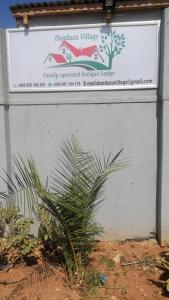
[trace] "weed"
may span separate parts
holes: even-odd
[[[54,218],[47,209],[48,208],[41,205],[38,205],[37,210],[37,214],[39,223],[38,236],[39,237],[41,241],[55,240],[55,230],[57,227],[57,226],[56,222]]]
[[[92,296],[99,297],[99,289],[105,286],[107,282],[108,278],[107,277],[104,273],[98,272],[95,270],[91,270],[86,274],[85,278],[86,286],[87,284],[86,290],[88,290],[86,297],[88,297],[87,298]]]
[[[141,263],[145,266],[150,267],[154,267],[156,264],[156,257],[151,255],[145,255],[141,261]]]
[[[126,258],[124,256],[120,256],[120,262],[122,263],[126,261]]]
[[[33,220],[29,218],[25,218],[21,217],[14,223],[13,228],[9,237],[7,240],[7,250],[18,249],[19,253],[17,253],[23,257],[23,258],[30,254],[35,250],[36,242],[35,238],[30,235],[30,233],[31,225],[34,224]]]
[[[113,259],[111,258],[109,258],[105,256],[101,256],[100,261],[101,263],[105,265],[108,271],[112,271],[114,269],[115,265],[115,263]]]
[[[36,239],[32,236],[30,234],[31,227],[34,222],[31,218],[23,218],[18,208],[16,207],[7,207],[5,208],[1,208],[0,211],[1,220],[0,218],[1,226],[0,224],[1,229],[1,233],[0,244],[2,254],[1,255],[1,262],[6,263],[4,262],[8,263],[7,262],[6,256],[8,256],[8,260],[11,262],[15,262],[23,259],[24,260],[35,250],[36,244]]]

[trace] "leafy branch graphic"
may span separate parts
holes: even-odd
[[[125,46],[125,38],[124,34],[116,34],[116,32],[115,30],[112,32],[110,27],[103,27],[101,30],[101,35],[102,45],[99,45],[100,52],[102,52],[106,54],[108,56],[109,60],[109,64],[108,68],[111,69],[112,67],[112,61],[115,56],[121,53],[122,50]]]

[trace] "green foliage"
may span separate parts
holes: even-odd
[[[7,207],[5,208],[1,208],[0,211],[0,228],[2,228],[1,233],[0,240],[0,244],[3,245],[2,250],[5,252],[9,251],[11,252],[16,250],[17,252],[17,256],[23,258],[31,254],[34,250],[36,245],[36,241],[35,238],[30,235],[30,232],[32,224],[34,223],[32,219],[28,218],[23,218],[21,214],[19,214],[20,210],[16,207]]]
[[[108,271],[109,271],[113,270],[115,266],[115,262],[112,258],[108,258],[108,257],[102,255],[100,259],[100,262],[105,265]]]
[[[41,218],[40,225],[42,234],[45,240],[52,238],[56,240],[58,245],[63,252],[67,272],[70,280],[74,279],[79,280],[83,277],[84,271],[84,267],[88,259],[88,254],[92,249],[95,242],[96,236],[102,232],[102,228],[94,220],[95,213],[103,199],[103,192],[104,185],[109,175],[113,172],[117,171],[125,166],[125,163],[116,161],[122,150],[120,150],[113,158],[111,153],[106,157],[104,154],[102,159],[97,155],[83,149],[80,145],[76,137],[72,135],[72,138],[65,141],[61,149],[62,153],[58,164],[54,170],[50,189],[45,187],[41,181],[35,163],[32,158],[28,159],[25,163],[21,157],[17,158],[13,158],[14,167],[12,175],[13,177],[8,184],[9,193],[0,193],[0,197],[4,199],[8,202],[12,200],[15,203],[21,203],[26,202],[30,209],[35,211],[35,214]]]
[[[169,293],[169,262],[165,260],[162,261],[162,266],[164,267],[168,274],[168,279],[166,281],[166,288]]]
[[[35,250],[36,242],[35,238],[34,238],[30,235],[31,225],[34,224],[33,220],[29,218],[25,218],[21,217],[15,222],[11,233],[8,238],[7,245],[7,250],[17,249],[19,250],[19,254],[23,257],[29,255]]]
[[[85,282],[87,286],[86,287],[87,293],[86,298],[92,298],[90,297],[94,296],[98,298],[99,298],[99,289],[105,286],[107,283],[108,278],[106,274],[99,272],[95,270],[91,270],[90,272],[89,270],[87,274],[86,272]]]
[[[99,287],[99,288],[105,285],[107,281],[107,276],[105,274],[95,271],[93,271],[89,273],[87,281],[88,284],[95,287]]]
[[[0,238],[4,237],[5,232],[7,224],[8,225],[9,225],[17,220],[19,211],[19,209],[15,207],[11,207],[7,208],[0,208]]]
[[[55,241],[56,235],[57,223],[56,225],[55,219],[47,209],[47,208],[41,205],[40,204],[37,208],[37,213],[39,224],[39,226],[38,235],[41,240],[44,241],[50,240]]]

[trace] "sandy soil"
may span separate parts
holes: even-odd
[[[61,267],[53,268],[47,264],[41,265],[35,265],[30,267],[22,265],[18,265],[9,270],[5,269],[0,271],[0,300],[11,300],[15,299],[20,300],[68,300],[91,299],[129,300],[160,300],[169,298],[169,292],[168,295],[164,287],[165,281],[168,275],[161,267],[160,261],[165,258],[169,260],[169,247],[162,248],[153,240],[141,242],[127,242],[123,243],[111,242],[99,242],[91,255],[91,264],[97,271],[106,275],[107,279],[106,285],[98,290],[94,290],[93,294],[89,294],[89,290],[84,292],[84,290],[79,284],[70,289],[67,283],[64,271]]]

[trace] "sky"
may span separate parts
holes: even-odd
[[[0,0],[0,28],[7,28],[16,27],[15,24],[15,20],[12,16],[11,11],[10,13],[9,6],[11,5],[25,3],[33,2],[37,2],[39,0]]]

